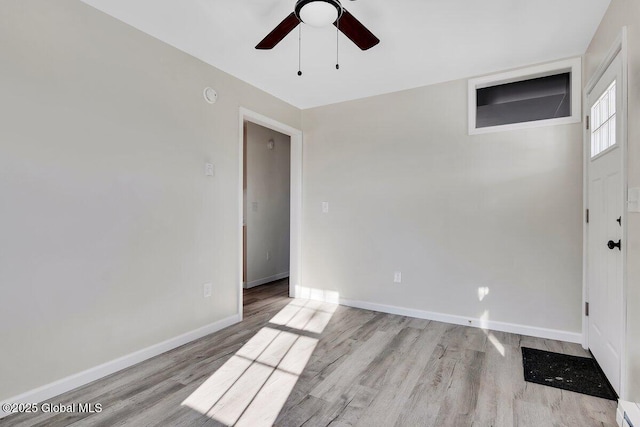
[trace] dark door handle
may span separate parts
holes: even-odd
[[[610,240],[607,244],[608,248],[612,250],[616,247],[620,250],[621,250],[621,240],[620,240],[616,243],[612,240]]]

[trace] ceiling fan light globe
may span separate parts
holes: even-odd
[[[320,0],[307,3],[299,10],[299,16],[304,23],[314,27],[323,27],[334,23],[338,18],[338,9],[331,3],[321,0]]]

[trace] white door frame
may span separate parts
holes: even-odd
[[[585,87],[583,94],[583,109],[585,116],[590,114],[588,102],[588,96],[617,55],[620,54],[622,65],[621,87],[622,99],[622,110],[619,115],[622,132],[619,136],[619,146],[622,158],[622,170],[623,212],[627,213],[627,134],[628,112],[627,101],[628,97],[627,70],[627,28],[623,27],[611,48]],[[621,351],[620,384],[620,398],[626,398],[626,347],[627,311],[627,262],[626,258],[627,250],[627,221],[622,222],[622,279],[623,307],[619,307],[623,312],[623,326]],[[585,305],[588,300],[588,225],[583,220],[583,288],[582,305],[583,309],[582,324],[583,340],[582,344],[585,349],[589,349],[589,321],[584,309]],[[588,176],[590,157],[590,131],[585,128],[583,130],[583,213],[589,207],[588,193]]]
[[[239,113],[239,208],[238,239],[240,243],[238,273],[238,311],[241,321],[243,316],[243,282],[242,278],[243,264],[243,203],[244,145],[243,141],[244,121],[254,123],[289,136],[291,149],[290,156],[291,161],[290,172],[290,257],[289,280],[289,296],[295,297],[295,290],[300,286],[301,266],[301,231],[302,195],[302,131],[240,106]]]

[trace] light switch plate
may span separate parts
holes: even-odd
[[[329,211],[329,202],[325,201],[323,201],[322,204],[322,212],[324,213],[328,213]]]
[[[203,285],[203,297],[206,298],[211,297],[212,293],[212,283],[206,283],[204,284]]]
[[[214,176],[215,174],[214,165],[211,163],[206,163],[205,166],[205,175],[208,176]]]

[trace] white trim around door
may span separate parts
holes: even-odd
[[[588,102],[589,96],[611,64],[619,55],[622,62],[621,78],[622,110],[617,114],[617,118],[621,123],[621,132],[619,136],[619,147],[621,151],[622,192],[624,201],[624,212],[626,212],[627,178],[627,148],[628,140],[627,136],[628,110],[627,106],[628,88],[627,65],[628,61],[627,48],[627,28],[624,26],[604,59],[586,85],[583,94],[583,109],[585,116],[589,114]],[[582,326],[583,338],[582,345],[585,349],[589,349],[589,320],[586,310],[586,306],[589,300],[588,253],[589,244],[588,237],[588,225],[586,221],[586,214],[589,207],[589,197],[588,179],[590,156],[590,132],[585,126],[583,130],[583,195],[585,218],[583,222],[583,318]],[[621,227],[622,243],[622,307],[623,325],[621,349],[620,384],[619,396],[624,399],[627,393],[626,376],[626,333],[627,291],[626,264],[627,228],[626,221],[622,221]]]
[[[243,306],[243,282],[242,278],[243,264],[243,175],[244,171],[243,158],[243,127],[245,121],[252,122],[289,136],[291,145],[290,192],[290,256],[289,279],[289,293],[290,297],[296,297],[296,291],[299,287],[301,278],[301,238],[302,190],[302,144],[303,138],[302,131],[240,106],[239,113],[239,182],[238,199],[239,207],[238,238],[240,243],[239,248],[238,277],[238,312],[242,320]]]

